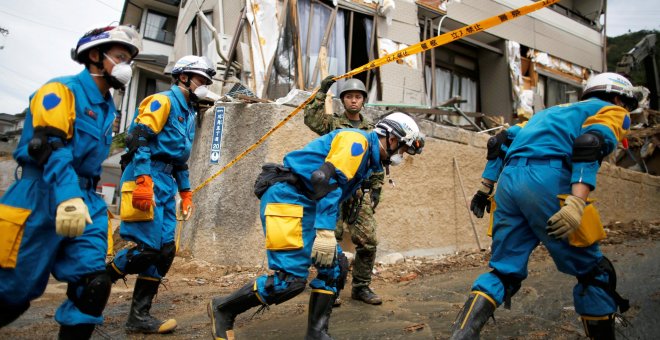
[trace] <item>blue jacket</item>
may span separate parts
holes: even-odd
[[[584,183],[589,185],[593,191],[596,186],[596,176],[600,166],[599,161],[585,162],[571,162],[574,141],[579,136],[589,132],[597,132],[603,136],[605,144],[602,154],[606,155],[615,150],[618,143],[628,133],[630,126],[630,119],[629,114],[624,108],[596,98],[569,104],[558,105],[536,113],[524,126],[515,126],[507,130],[508,138],[512,141],[506,152],[506,156],[503,162],[505,165],[509,159],[520,157],[539,159],[562,159],[571,165],[572,172],[571,183]],[[482,177],[496,181],[502,169],[502,161],[498,159],[488,162]]]
[[[351,196],[359,187],[362,181],[369,178],[371,171],[383,171],[380,159],[378,136],[375,132],[367,132],[357,129],[342,129],[333,131],[314,140],[301,149],[288,153],[284,158],[284,166],[288,167],[300,177],[306,187],[311,190],[312,186],[310,179],[313,172],[320,168],[326,162],[332,163],[335,167],[336,177],[330,180],[330,185],[337,183],[338,187],[316,202],[315,228],[335,230],[337,220],[339,203]]]
[[[101,164],[107,158],[112,140],[112,125],[117,112],[112,97],[108,94],[104,98],[87,69],[76,75],[60,77],[51,80],[30,96],[30,101],[25,120],[23,133],[13,156],[20,165],[37,166],[34,160],[28,153],[28,144],[34,136],[34,129],[38,127],[55,129],[65,136],[64,147],[54,150],[43,167],[43,180],[53,187],[57,204],[69,199],[82,196],[78,177],[99,177],[102,170]],[[49,137],[50,141],[58,137]]]
[[[129,129],[129,133],[139,125],[149,134],[148,145],[139,147],[133,159],[134,167],[133,177],[151,174],[151,157],[168,158],[173,164],[182,165],[187,163],[193,143],[195,131],[195,110],[188,105],[180,88],[175,84],[168,90],[145,98],[136,110],[135,118]],[[190,190],[189,175],[189,170],[173,172],[179,191]]]

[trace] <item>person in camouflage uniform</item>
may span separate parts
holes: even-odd
[[[371,175],[368,181],[364,183],[362,190],[358,190],[353,196],[342,204],[335,234],[338,240],[342,239],[346,227],[350,232],[352,241],[356,246],[356,253],[352,273],[352,298],[370,304],[378,305],[382,303],[381,298],[370,289],[372,271],[375,261],[377,248],[376,223],[374,216],[374,211],[379,202],[384,178],[383,171]],[[361,113],[367,94],[364,84],[359,79],[349,79],[343,87],[340,96],[345,109],[344,113],[340,115],[325,115],[325,100],[327,92],[335,81],[333,76],[328,76],[321,83],[321,87],[314,100],[304,108],[304,122],[313,131],[320,135],[324,135],[336,129],[353,128],[370,131],[374,128],[374,124]],[[337,306],[341,301],[336,301]]]

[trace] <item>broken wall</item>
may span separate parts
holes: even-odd
[[[486,142],[489,136],[420,120],[420,127],[429,137],[422,155],[407,158],[401,166],[392,168],[392,177],[396,184],[395,188],[386,184],[376,215],[379,241],[378,256],[399,252],[409,255],[424,255],[441,254],[467,248],[477,248],[467,205],[480,183],[480,175],[485,164]],[[263,162],[280,162],[285,153],[301,147],[316,136],[303,123],[302,111],[255,150],[195,194],[194,201],[196,209],[190,221],[186,222],[183,229],[182,248],[196,257],[213,263],[251,265],[265,265],[264,239],[259,219],[258,201],[252,192],[253,184]],[[274,104],[233,104],[226,104],[220,165],[211,165],[209,156],[212,136],[213,115],[211,109],[204,115],[202,127],[198,129],[190,162],[192,186],[197,186],[257,140],[289,113],[293,108]],[[604,163],[598,179],[598,189],[592,194],[605,222],[660,219],[660,178],[626,170]],[[486,236],[487,220],[473,218],[482,246],[489,246],[490,239]]]

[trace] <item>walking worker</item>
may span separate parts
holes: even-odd
[[[105,271],[108,231],[107,205],[95,191],[102,169],[101,164],[109,154],[116,111],[110,89],[122,89],[132,77],[131,62],[141,49],[141,40],[137,32],[129,26],[110,26],[92,30],[81,37],[72,52],[72,58],[86,67],[79,74],[51,79],[31,95],[21,138],[13,155],[18,164],[15,181],[0,200],[0,327],[9,324],[29,308],[30,302],[43,294],[51,273],[58,281],[68,282],[67,298],[55,313],[55,320],[60,324],[59,339],[89,339],[96,325],[104,323],[102,313],[110,294],[111,282]]]
[[[211,84],[215,71],[208,59],[196,56],[185,56],[176,62],[171,72],[174,83],[169,90],[145,98],[137,109],[135,118],[128,131],[127,152],[122,161],[126,166],[121,179],[121,202],[120,211],[121,219],[120,234],[122,238],[134,242],[137,246],[120,251],[106,269],[114,282],[128,274],[138,274],[133,293],[132,303],[125,328],[130,332],[153,333],[167,333],[173,331],[177,325],[174,319],[162,321],[150,315],[152,301],[158,290],[161,281],[170,268],[175,256],[176,196],[177,190],[182,200],[181,204],[183,220],[189,219],[193,208],[187,163],[194,138],[196,106],[199,99],[205,98],[208,92],[207,86]]]
[[[405,114],[398,112],[389,115],[379,122],[371,133],[356,129],[335,130],[314,140],[301,149],[288,153],[284,158],[284,165],[267,164],[255,184],[255,192],[261,200],[260,213],[265,236],[269,268],[275,272],[271,275],[263,275],[227,296],[212,299],[208,306],[213,335],[217,339],[233,339],[233,323],[237,315],[253,307],[283,303],[299,294],[305,289],[309,268],[312,264],[317,268],[318,276],[310,282],[311,290],[306,339],[330,339],[327,330],[333,302],[345,283],[348,262],[337,243],[334,232],[340,203],[352,195],[369,176],[372,171],[382,171],[382,164],[388,166],[393,160],[402,158],[404,151],[412,155],[421,153],[424,143],[424,139],[413,119]]]
[[[630,127],[629,112],[638,107],[631,84],[626,78],[614,73],[603,73],[592,77],[587,81],[580,102],[555,106],[537,113],[522,127],[516,126],[491,138],[488,144],[488,164],[483,174],[483,185],[472,202],[473,213],[481,218],[495,182],[499,182],[495,198],[494,222],[492,232],[492,253],[489,265],[493,270],[478,277],[472,287],[472,292],[453,325],[452,339],[477,339],[483,326],[499,305],[509,306],[511,297],[518,291],[527,275],[527,262],[532,251],[542,242],[552,257],[559,271],[576,277],[578,281],[573,290],[575,310],[581,316],[587,336],[593,339],[615,339],[614,316],[617,311],[624,312],[629,308],[629,303],[616,292],[616,275],[613,265],[600,251],[598,241],[606,236],[597,213],[587,196],[596,188],[596,175],[604,157],[616,149],[617,143],[623,139]]]
[[[351,235],[351,240],[356,246],[356,253],[352,273],[352,287],[351,298],[370,304],[379,305],[383,301],[370,287],[372,273],[376,258],[377,248],[376,221],[374,217],[374,212],[380,200],[384,177],[383,172],[374,172],[353,195],[342,204],[340,211],[340,218],[337,223],[335,234],[338,241],[342,240],[344,227],[348,227]],[[314,100],[305,107],[304,116],[304,121],[307,126],[319,135],[323,135],[337,129],[354,128],[369,132],[374,129],[374,124],[361,113],[368,93],[363,83],[358,79],[348,79],[339,94],[345,110],[342,115],[331,115],[325,114],[325,100],[327,92],[335,81],[333,74],[324,79]],[[335,304],[340,303],[339,298]]]

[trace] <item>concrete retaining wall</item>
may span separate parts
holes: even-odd
[[[485,147],[488,136],[424,121],[419,125],[429,137],[423,155],[408,157],[402,166],[391,169],[397,187],[386,185],[376,216],[378,222],[379,256],[398,251],[408,255],[427,255],[444,253],[466,248],[477,248],[459,177],[460,172],[468,202],[479,185],[481,172],[485,163]],[[252,193],[252,186],[262,164],[267,161],[280,162],[285,153],[301,147],[316,136],[304,126],[302,111],[254,151],[198,192],[194,198],[196,212],[183,229],[182,248],[198,258],[211,262],[225,264],[258,265],[265,263],[264,240],[258,214],[258,201]],[[602,167],[598,182],[598,190],[593,193],[605,222],[660,219],[660,178],[638,173],[606,164]],[[274,104],[227,104],[220,165],[224,165],[256,141],[290,112],[293,108]],[[213,116],[208,110],[196,136],[191,163],[191,182],[195,187],[222,167],[208,164]],[[485,235],[487,219],[473,219],[482,245],[489,246],[490,239]],[[456,170],[455,159],[461,172]]]

